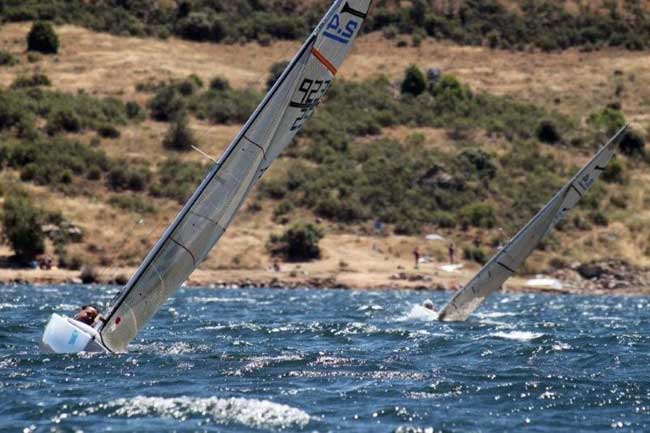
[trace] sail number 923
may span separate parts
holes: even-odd
[[[291,128],[291,131],[296,131],[301,129],[306,121],[311,117],[315,109],[319,104],[321,99],[327,92],[331,85],[331,80],[314,80],[305,78],[300,85],[297,91],[303,95],[300,101],[290,101],[290,107],[299,108],[301,114],[295,120]]]

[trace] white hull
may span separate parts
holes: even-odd
[[[109,352],[100,342],[100,337],[96,330],[90,326],[70,318],[56,314],[52,314],[44,333],[40,346],[41,353],[57,353],[61,354],[68,353],[93,352]]]

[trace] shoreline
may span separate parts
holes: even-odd
[[[350,271],[305,273],[299,276],[295,271],[287,272],[277,272],[261,270],[230,269],[226,270],[196,270],[183,286],[190,287],[223,288],[302,288],[356,290],[409,290],[426,292],[439,291],[453,292],[462,287],[472,276],[475,270],[469,269],[456,272],[444,272],[428,270],[396,273],[382,272],[362,272]],[[503,287],[502,293],[538,293],[572,295],[650,296],[650,285],[645,284],[645,273],[622,279],[618,275],[610,278],[585,279],[579,276],[576,271],[562,270],[551,276],[538,276],[557,283],[554,285],[532,285],[535,276],[517,276],[510,279]],[[58,269],[45,270],[41,269],[6,269],[0,269],[0,284],[27,284],[36,286],[66,284],[84,284],[81,279],[81,271]],[[131,276],[136,268],[97,268],[97,281],[88,284],[122,285],[125,276]],[[116,281],[116,275],[122,276],[122,281]]]

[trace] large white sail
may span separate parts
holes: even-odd
[[[489,295],[498,290],[507,279],[512,276],[550,231],[590,188],[610,161],[616,150],[618,143],[625,133],[627,126],[625,126],[603,147],[596,154],[565,186],[561,188],[545,207],[483,267],[467,285],[457,292],[439,313],[438,319],[444,321],[464,321]]]
[[[168,228],[122,291],[115,299],[107,312],[99,332],[102,343],[108,349],[115,352],[126,351],[128,343],[203,261],[222,235],[253,186],[302,127],[329,88],[334,77],[350,50],[370,7],[371,0],[337,0],[291,62],[248,121]]]

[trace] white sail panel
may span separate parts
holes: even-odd
[[[461,321],[466,320],[472,312],[476,310],[489,295],[500,289],[505,281],[512,276],[550,231],[590,188],[604,170],[614,154],[618,143],[625,134],[627,127],[624,127],[569,181],[533,219],[489,261],[467,285],[457,292],[439,313],[439,320],[446,321]]]
[[[145,259],[143,263],[111,305],[99,333],[103,344],[111,351],[125,351],[129,343],[169,297],[181,286],[219,240],[255,183],[302,127],[322,98],[356,37],[370,5],[370,0],[341,0],[334,2],[330,10],[253,114],[242,130],[228,148]]]

